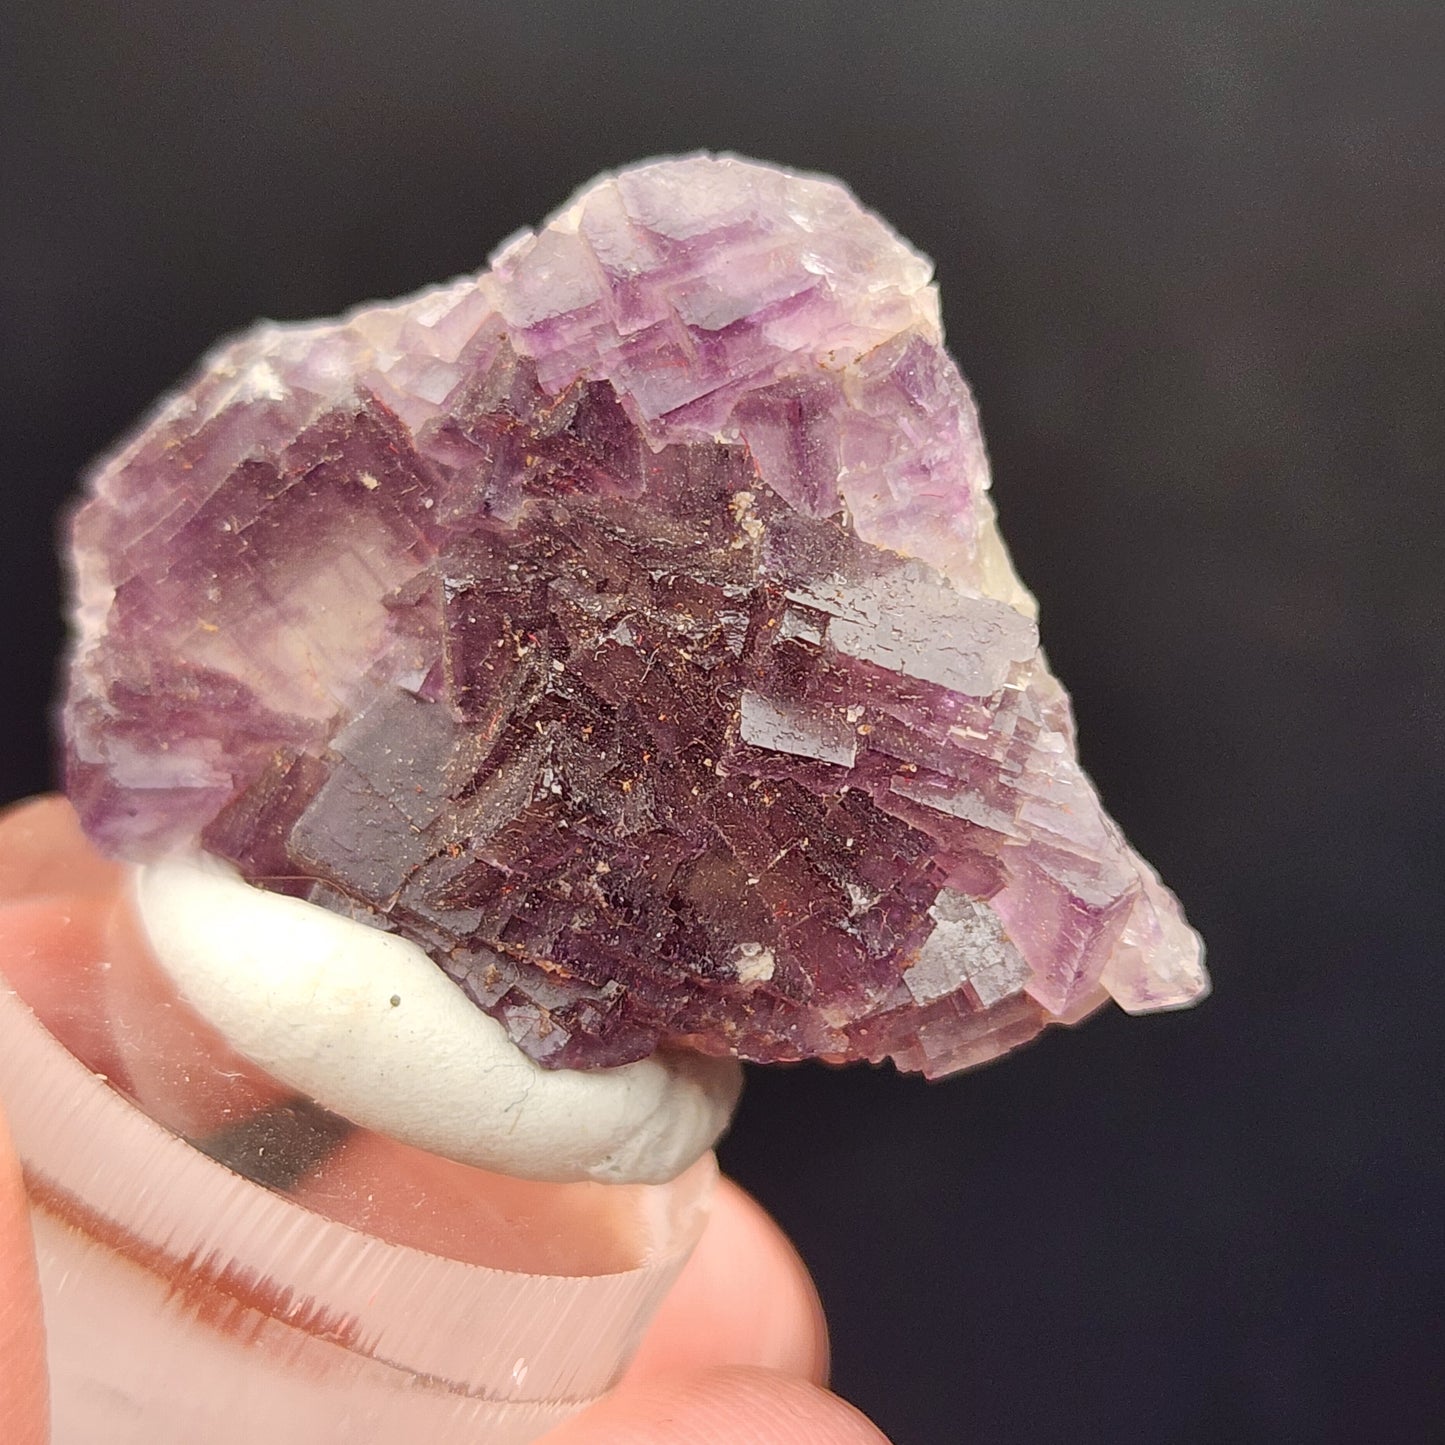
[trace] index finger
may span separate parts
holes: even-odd
[[[661,1375],[721,1367],[758,1367],[823,1385],[828,1373],[827,1330],[817,1292],[803,1262],[777,1224],[736,1183],[720,1179],[708,1225],[690,1261],[658,1312],[627,1377],[630,1384]]]

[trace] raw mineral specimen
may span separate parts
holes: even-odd
[[[1207,988],[1199,944],[1172,897],[1105,814],[1076,759],[1068,700],[1040,654],[1033,601],[1014,575],[995,525],[985,453],[968,387],[944,349],[930,265],[836,183],[730,158],[691,156],[604,175],[542,228],[505,244],[484,273],[328,323],[262,326],[214,351],[198,374],[94,471],[73,521],[74,639],[65,709],[69,791],[91,836],[111,854],[141,860],[198,843],[260,886],[292,892],[414,939],[537,1060],[571,1068],[623,1063],[671,1042],[756,1060],[871,1058],[937,1076],[984,1060],[1112,996],[1131,1012],[1185,1005]]]

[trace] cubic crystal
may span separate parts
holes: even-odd
[[[141,860],[200,844],[260,886],[294,893],[414,939],[536,1059],[560,1067],[615,1065],[673,1043],[755,1060],[885,1058],[936,1076],[983,1060],[1112,996],[1133,1012],[1187,1004],[1206,989],[1199,943],[1166,890],[1105,814],[1077,761],[1068,701],[1040,654],[1033,601],[1015,576],[995,526],[984,447],[968,388],[944,348],[930,265],[836,183],[729,158],[694,156],[602,176],[540,230],[511,241],[484,273],[324,324],[264,325],[214,351],[194,378],[93,472],[71,527],[74,637],[65,705],[69,791],[91,836],[112,855]]]

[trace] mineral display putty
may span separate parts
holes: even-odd
[[[296,899],[260,891],[214,860],[196,856],[138,867],[134,897],[155,956],[189,1004],[266,1073],[351,1122],[462,1163],[525,1178],[563,1182],[661,1183],[673,1178],[711,1147],[728,1123],[742,1080],[737,1062],[675,1051],[600,1071],[544,1070],[515,1046],[497,1021],[479,1011],[415,944]]]

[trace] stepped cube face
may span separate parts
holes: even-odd
[[[70,529],[73,639],[64,712],[69,792],[91,837],[110,855],[144,861],[184,847],[215,853],[257,886],[293,893],[412,939],[533,1058],[557,1068],[617,1065],[671,1044],[753,1060],[883,1059],[937,1076],[989,1058],[1112,997],[1131,1011],[1182,1006],[1206,991],[1200,944],[1172,897],[1107,816],[1077,760],[1068,699],[1040,653],[1035,604],[1014,573],[994,522],[986,454],[969,390],[944,346],[930,265],[837,183],[726,157],[693,156],[600,177],[538,231],[513,239],[481,274],[327,323],[260,327],[223,346],[91,475]]]

